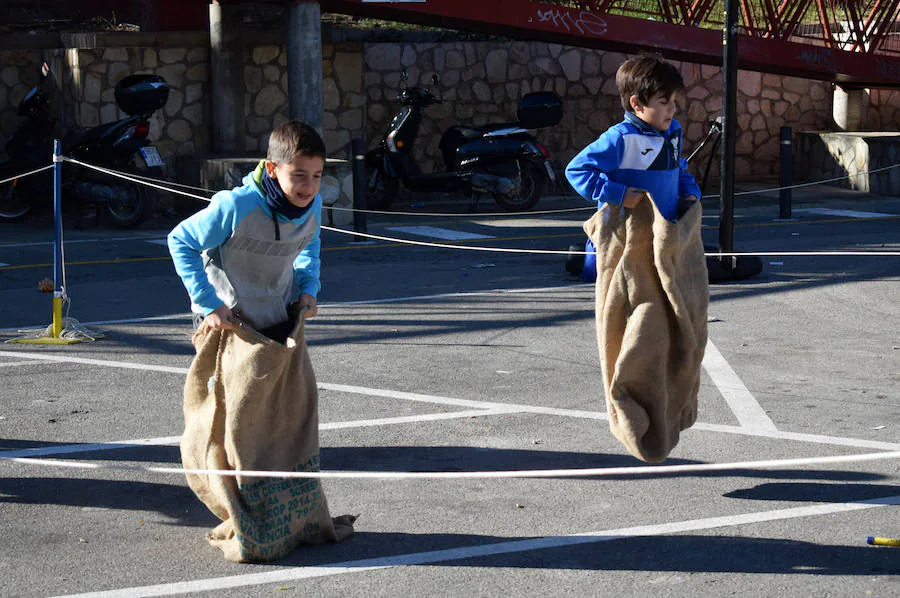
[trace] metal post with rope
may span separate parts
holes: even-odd
[[[23,331],[21,336],[5,341],[9,343],[67,345],[87,341],[92,341],[103,336],[102,334],[83,327],[76,320],[63,316],[63,306],[70,303],[66,290],[65,269],[65,261],[63,245],[62,208],[62,182],[64,158],[61,151],[61,142],[56,138],[53,145],[52,165],[53,169],[54,240],[53,245],[53,291],[51,323],[47,328],[29,331]]]

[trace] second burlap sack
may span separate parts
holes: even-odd
[[[202,326],[192,338],[197,352],[185,383],[184,404],[185,429],[180,446],[184,468],[244,471],[319,471],[318,398],[316,382],[304,337],[304,323],[301,317],[284,345],[271,340],[248,328],[214,330]],[[187,474],[189,486],[222,523],[207,535],[208,542],[221,549],[227,559],[240,562],[269,561],[283,556],[301,544],[314,544],[340,540],[352,534],[354,517],[347,515],[332,519],[319,479],[256,477]]]
[[[595,308],[597,335],[610,430],[632,455],[646,462],[663,462],[678,442],[680,433],[696,421],[701,364],[707,340],[708,277],[701,233],[701,207],[698,201],[676,222],[667,221],[656,208],[651,198],[647,197],[631,210],[606,203],[583,227],[597,249],[597,271]]]

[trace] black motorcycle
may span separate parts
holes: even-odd
[[[404,71],[398,98],[401,108],[377,147],[366,154],[367,180],[367,206],[376,209],[388,208],[399,193],[400,182],[410,191],[441,192],[461,192],[471,199],[473,212],[481,194],[490,195],[504,209],[510,211],[526,211],[539,201],[547,184],[555,183],[555,175],[550,164],[551,154],[528,130],[558,125],[562,117],[562,101],[552,92],[529,93],[520,100],[516,122],[492,124],[476,127],[458,125],[450,127],[442,136],[439,145],[446,171],[423,173],[415,161],[413,149],[426,107],[441,102],[428,88],[406,86],[407,76]],[[436,74],[432,79],[435,85],[438,81]]]
[[[148,142],[150,126],[149,120],[154,111],[162,107],[168,99],[169,86],[162,78],[151,75],[133,75],[122,79],[116,86],[114,93],[117,104],[129,117],[95,127],[72,130],[63,135],[61,144],[63,156],[111,170],[158,178],[164,175],[164,165],[157,149]],[[69,205],[75,204],[82,212],[89,206],[104,206],[118,227],[129,228],[139,225],[150,215],[156,195],[151,188],[66,161],[63,168],[63,203]],[[5,144],[8,160],[0,162],[0,181],[46,166],[51,160],[56,123],[51,114],[51,100],[53,80],[48,65],[43,63],[40,82],[22,100],[17,113],[25,119]],[[18,178],[0,185],[0,222],[12,222],[22,220],[38,206],[52,206],[52,174],[48,171],[35,175]]]

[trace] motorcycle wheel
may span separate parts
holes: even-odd
[[[519,162],[521,177],[521,183],[519,193],[512,197],[494,193],[494,199],[503,209],[513,212],[527,211],[537,204],[544,192],[545,180],[543,172],[534,162],[524,160]]]
[[[27,217],[30,212],[32,207],[29,201],[23,198],[17,187],[13,182],[0,185],[0,221],[5,222],[15,222],[20,221]]]
[[[115,186],[118,192],[106,205],[107,210],[119,228],[127,229],[136,227],[145,221],[149,215],[152,205],[152,196],[143,185],[129,183]]]
[[[399,183],[398,179],[386,177],[384,173],[381,169],[373,168],[367,168],[367,177],[366,204],[367,208],[380,210],[389,208],[399,193]]]

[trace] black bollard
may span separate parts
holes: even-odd
[[[791,196],[791,189],[789,188],[792,184],[792,128],[787,126],[780,127],[780,174],[779,219],[785,220],[790,219],[792,215]]]
[[[366,214],[361,211],[366,209],[366,188],[367,190],[365,155],[366,149],[366,142],[364,138],[355,138],[351,140],[351,148],[350,153],[353,183],[353,207],[355,211],[353,215],[354,231],[358,233],[365,233],[367,229]],[[354,236],[354,241],[362,241],[365,237]]]

